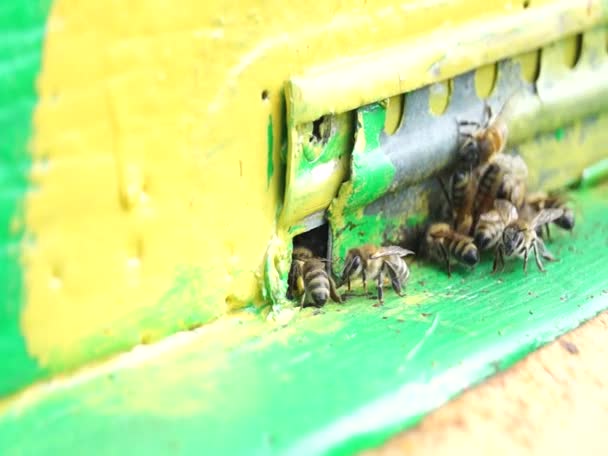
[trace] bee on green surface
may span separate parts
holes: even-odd
[[[342,302],[341,298],[337,291],[335,283],[327,271],[326,265],[327,260],[316,258],[310,250],[303,247],[294,248],[292,255],[292,263],[288,279],[288,288],[292,297],[298,296],[300,300],[300,307],[303,307],[308,301],[318,307],[325,305],[329,298],[338,303]]]
[[[531,219],[519,218],[506,225],[502,233],[501,238],[496,249],[492,273],[499,269],[504,270],[505,258],[511,258],[516,257],[523,258],[523,271],[527,272],[527,264],[530,251],[533,250],[537,267],[541,272],[545,271],[542,264],[541,257],[549,261],[554,261],[555,259],[551,253],[547,250],[542,239],[538,235],[536,229],[541,226],[550,223],[554,221],[563,215],[563,209],[543,209],[534,215]]]
[[[483,214],[481,214],[474,230],[474,242],[480,250],[489,250],[495,247],[500,240],[503,231],[506,226],[518,218],[518,214],[517,210],[513,204],[506,200],[497,199],[494,203],[495,208]]]
[[[476,265],[479,261],[479,253],[477,247],[474,243],[472,238],[457,232],[447,223],[433,223],[428,228],[426,232],[425,239],[426,248],[429,255],[433,260],[440,262],[444,262],[447,268],[448,276],[451,276],[451,268],[452,260],[464,265],[472,267]]]
[[[349,291],[351,286],[351,279],[360,276],[363,283],[364,291],[367,292],[367,280],[376,280],[377,284],[377,293],[378,303],[382,304],[384,300],[383,289],[383,283],[385,274],[390,278],[392,289],[400,296],[402,296],[402,289],[409,278],[410,273],[409,268],[403,257],[414,254],[413,251],[396,246],[377,247],[369,244],[356,248],[350,249],[347,254],[342,277],[342,283],[346,283]]]

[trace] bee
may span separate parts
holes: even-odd
[[[526,205],[530,207],[535,211],[538,212],[544,209],[551,209],[549,208],[561,209],[563,212],[560,217],[553,221],[554,224],[563,229],[572,232],[575,224],[575,220],[574,211],[569,207],[566,204],[565,198],[560,195],[542,192],[535,192],[537,193],[529,194],[526,198]],[[547,239],[550,239],[550,235],[549,224],[546,224],[539,227],[538,233],[542,235],[542,228],[544,227],[546,231]]]
[[[288,276],[288,282],[287,299],[293,299],[296,293],[303,293],[303,284],[298,284],[298,279],[302,276],[302,271],[301,269],[305,260],[314,258],[314,256],[311,250],[307,248],[299,246],[300,247],[294,247],[292,254],[292,261]]]
[[[341,298],[337,291],[335,283],[331,276],[328,273],[326,267],[326,261],[318,258],[312,258],[304,261],[301,269],[302,273],[300,277],[303,283],[304,293],[301,294],[300,307],[303,308],[306,301],[309,297],[316,306],[320,307],[324,305],[330,297],[334,302],[341,303]]]
[[[526,182],[528,174],[528,168],[521,156],[501,154],[495,157],[494,161],[486,166],[480,179],[476,199],[475,218],[478,219],[479,215],[489,211],[493,208],[494,200],[498,198],[508,200],[519,210],[523,205],[525,198],[526,186]]]
[[[458,151],[459,161],[470,169],[489,163],[495,155],[502,153],[505,148],[508,137],[508,130],[506,120],[506,108],[507,103],[496,117],[493,118],[491,107],[486,103],[484,107],[484,115],[485,119],[480,123],[472,121],[458,121],[459,134],[465,138],[465,139]],[[463,132],[461,128],[465,126],[473,126],[477,128],[471,133]]]
[[[433,260],[445,262],[449,276],[451,277],[451,261],[452,259],[459,263],[472,267],[476,265],[479,261],[479,252],[471,237],[459,233],[455,231],[446,223],[434,223],[428,227],[425,238],[426,247],[429,255]]]
[[[501,238],[496,249],[493,267],[493,272],[497,271],[500,263],[501,270],[504,270],[505,258],[518,257],[524,259],[523,268],[525,273],[527,270],[527,263],[530,250],[534,251],[535,258],[538,269],[542,272],[545,271],[541,260],[541,256],[548,261],[554,261],[555,259],[551,253],[547,250],[541,238],[537,235],[536,228],[545,224],[550,223],[563,215],[563,209],[543,209],[534,215],[530,221],[520,218],[508,224],[503,231]]]
[[[506,200],[498,199],[494,201],[494,209],[481,215],[475,227],[474,236],[474,242],[480,250],[489,250],[495,247],[499,241],[506,226],[518,218],[518,212],[514,205]]]
[[[409,268],[403,257],[414,254],[413,251],[396,246],[377,247],[369,244],[356,248],[350,249],[347,254],[342,277],[342,283],[346,282],[348,291],[350,291],[350,282],[353,277],[361,276],[363,284],[364,290],[367,294],[367,280],[377,280],[377,295],[379,304],[383,304],[383,282],[386,273],[391,281],[392,288],[399,296],[403,296],[402,291],[402,287],[406,284],[410,273]]]
[[[297,294],[300,298],[300,307],[303,307],[307,299],[311,299],[316,306],[323,306],[330,297],[336,302],[341,303],[341,298],[337,292],[335,283],[327,271],[326,264],[327,260],[316,258],[310,250],[304,247],[297,247],[293,249],[292,258],[292,263],[289,274],[288,281],[288,286],[289,298],[293,298]]]

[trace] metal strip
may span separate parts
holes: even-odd
[[[383,52],[364,56],[332,67],[316,69],[307,74],[292,78],[287,85],[286,92],[290,125],[310,122],[326,114],[345,112],[367,104],[453,77],[492,62],[542,47],[561,38],[578,33],[608,21],[608,2],[601,0],[562,0],[547,4],[533,5],[526,9],[489,17],[480,16],[465,24],[447,30],[442,29]]]

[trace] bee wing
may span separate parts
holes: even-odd
[[[536,214],[530,223],[533,229],[539,226],[544,225],[553,221],[561,217],[563,213],[563,209],[543,209]]]
[[[494,163],[506,174],[517,180],[526,181],[528,174],[528,169],[526,164],[522,157],[518,155],[513,155],[505,153],[495,155]]]
[[[518,218],[517,208],[509,201],[504,199],[496,199],[494,202],[494,206],[500,218],[506,226]]]
[[[370,257],[372,259],[376,259],[388,256],[396,255],[400,257],[416,254],[413,251],[396,246],[388,246],[386,247],[382,247],[380,250]]]
[[[518,88],[508,96],[495,118],[506,122],[514,116],[522,101],[524,96],[526,95],[526,88]]]
[[[525,162],[521,156],[515,155],[512,160],[511,167],[510,171],[513,176],[518,179],[524,181],[528,178],[528,168]]]

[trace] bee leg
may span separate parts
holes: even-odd
[[[523,268],[525,274],[527,271],[527,266],[529,253],[529,249],[527,247],[524,251],[524,259]],[[535,249],[535,253],[536,255],[536,251]],[[536,257],[538,258],[537,254]],[[534,245],[536,245],[535,243]]]
[[[495,251],[494,257],[492,270],[491,273],[493,274],[497,272],[498,264],[499,253],[500,249],[498,247]]]
[[[338,303],[342,303],[342,301],[341,297],[337,291],[337,289],[336,285],[334,281],[331,277],[329,277],[330,289],[330,296],[334,301]]]
[[[364,293],[367,294],[367,279],[365,271],[366,270],[362,270],[361,275],[363,285]]]
[[[503,250],[501,245],[499,245],[496,249],[494,259],[492,273],[494,273],[498,271],[498,265],[500,262],[501,266],[501,270],[504,270],[504,257]]]
[[[538,268],[541,272],[545,272],[545,270],[543,267],[542,261],[541,261],[537,244],[537,242],[535,242],[534,241],[533,246],[535,257],[536,263]]]
[[[549,261],[556,261],[556,259],[546,247],[542,239],[537,239],[536,243],[538,244],[538,250],[540,253],[542,258]]]
[[[307,292],[304,292],[301,297],[300,304],[300,309],[303,309],[305,303],[306,297]]]
[[[484,116],[485,114],[484,127],[485,127],[489,126],[492,116],[492,109],[490,105],[486,102],[484,102]]]
[[[383,281],[384,277],[383,276],[382,271],[380,271],[377,278],[377,291],[378,301],[379,305],[383,305]]]
[[[479,128],[481,127],[481,124],[479,122],[467,120],[458,120],[457,122],[458,126],[475,126]],[[472,137],[472,135],[467,133],[463,133],[462,135],[465,136]]]
[[[404,296],[404,293],[402,293],[402,288],[398,278],[393,278],[391,281],[391,282],[393,289],[397,295],[401,297]]]
[[[350,276],[347,280],[347,290],[349,293],[351,289],[351,285]]]
[[[442,244],[440,244],[440,248],[442,255],[447,267],[448,277],[451,277],[451,265],[449,260],[449,256],[446,247]]]
[[[546,225],[545,223],[545,227],[547,238],[547,240],[551,240],[549,224],[548,222]]]

